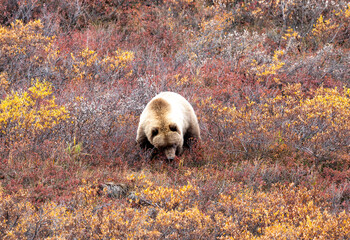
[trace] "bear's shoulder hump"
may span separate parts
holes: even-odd
[[[170,105],[165,99],[161,98],[156,98],[152,100],[150,104],[150,109],[158,113],[164,113],[170,110]]]

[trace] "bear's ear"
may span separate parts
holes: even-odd
[[[151,132],[151,136],[154,137],[159,134],[158,133],[158,131],[159,133],[158,128],[153,128]]]
[[[170,124],[169,127],[170,130],[174,132],[177,132],[178,130],[177,125],[175,124]]]

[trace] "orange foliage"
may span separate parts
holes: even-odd
[[[350,91],[347,87],[340,91],[337,88],[331,89],[320,87],[313,92],[303,93],[300,84],[286,86],[282,93],[272,98],[259,99],[259,103],[248,99],[248,103],[239,109],[235,107],[223,107],[212,104],[212,108],[220,115],[225,116],[219,121],[224,121],[233,130],[231,138],[233,140],[238,139],[245,151],[256,149],[265,151],[276,145],[283,144],[304,151],[315,157],[317,162],[326,160],[330,157],[329,153],[336,151],[345,153],[349,151],[350,127],[348,123],[350,114]]]
[[[50,237],[50,239],[62,239],[74,237],[81,238],[88,236],[102,238],[144,238],[157,239],[162,236],[170,239],[189,238],[252,239],[286,238],[299,239],[310,239],[314,238],[331,239],[348,238],[350,233],[350,218],[344,211],[337,214],[332,214],[327,204],[313,192],[302,187],[276,185],[268,192],[255,191],[245,188],[239,184],[230,183],[230,189],[217,195],[203,205],[200,192],[191,183],[181,186],[170,185],[166,189],[154,181],[162,179],[160,175],[141,174],[136,180],[132,173],[128,178],[138,181],[136,194],[144,195],[147,200],[148,204],[133,208],[133,201],[118,200],[103,202],[97,194],[92,184],[82,180],[82,186],[75,191],[69,203],[58,204],[54,202],[47,202],[37,209],[30,203],[23,200],[28,194],[22,190],[11,197],[1,189],[0,194],[0,219],[1,237],[9,239],[15,239],[29,237]],[[143,187],[143,184],[152,185],[153,190]]]

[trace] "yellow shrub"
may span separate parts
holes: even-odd
[[[305,188],[296,188],[293,186],[281,186],[269,192],[265,192],[248,190],[244,190],[234,196],[228,196],[221,193],[218,204],[224,214],[216,213],[216,218],[225,232],[225,236],[231,236],[235,239],[333,239],[338,239],[349,235],[349,216],[344,212],[337,214],[332,214],[326,205],[320,206],[320,200],[311,196],[311,192]],[[231,218],[224,215],[226,214],[231,214]],[[240,228],[241,231],[236,231]]]
[[[61,122],[69,118],[69,115],[64,106],[58,106],[53,95],[52,85],[48,82],[45,81],[41,82],[36,80],[28,90],[22,93],[18,92],[13,92],[6,97],[0,104],[0,132],[10,140],[17,140],[26,137],[34,136],[44,130],[52,128]]]
[[[325,33],[333,32],[338,26],[338,24],[334,23],[332,23],[331,19],[329,19],[325,20],[322,14],[321,14],[317,20],[317,23],[315,24],[313,29],[312,32],[314,36],[317,36],[321,38],[323,37]]]
[[[53,42],[54,37],[50,37],[44,36],[43,31],[43,25],[40,20],[32,21],[25,25],[21,20],[16,20],[16,22],[11,24],[10,28],[0,26],[0,40],[1,52],[7,55],[14,56],[21,54],[22,55],[27,55],[29,49],[33,49],[48,50]]]
[[[107,74],[111,76],[115,74],[132,74],[132,70],[126,68],[130,66],[129,64],[134,58],[133,52],[123,51],[119,49],[112,54],[112,56],[108,56],[100,57],[96,51],[87,48],[82,50],[82,51],[75,55],[71,52],[71,57],[73,61],[73,69],[71,79],[77,82],[80,81],[87,81],[98,80],[103,77],[99,75]]]
[[[222,124],[233,129],[231,140],[239,139],[239,142],[247,152],[250,149],[260,150],[273,148],[276,144],[278,145],[285,144],[308,153],[320,160],[327,158],[329,153],[339,150],[346,152],[349,147],[350,131],[350,89],[344,88],[341,92],[337,88],[331,89],[321,87],[314,91],[309,96],[302,92],[300,84],[285,86],[283,93],[279,94],[273,98],[260,99],[259,103],[249,100],[245,105],[240,108],[218,106],[212,105],[212,107],[221,117]]]
[[[230,26],[234,20],[233,14],[230,12],[223,12],[218,8],[213,7],[215,8],[211,9],[215,13],[213,17],[213,18],[208,21],[204,21],[200,24],[202,33],[211,32],[215,35],[211,36],[213,35],[206,36],[207,40],[211,40],[212,37],[217,36],[213,33],[217,32],[221,32]],[[212,31],[215,30],[215,32]]]
[[[321,160],[329,155],[330,152],[341,150],[345,150],[349,148],[350,128],[350,89],[344,88],[341,92],[337,88],[331,89],[321,87],[316,90],[312,97],[304,98],[300,99],[298,104],[289,108],[286,114],[289,123],[284,126],[286,137],[292,142],[294,146],[313,155],[319,160]]]
[[[18,20],[7,27],[0,26],[0,55],[1,53],[0,65],[3,71],[0,75],[0,90],[8,94],[9,94],[12,89],[18,89],[19,86],[24,86],[29,87],[31,79],[44,73],[50,72],[49,77],[53,76],[50,71],[55,70],[55,64],[57,63],[59,51],[55,48],[55,36],[45,36],[44,27],[40,20],[31,21],[26,24]]]
[[[189,200],[190,200],[189,196],[194,195],[198,195],[198,191],[192,184],[188,183],[187,185],[177,188],[172,188],[160,186],[156,187],[152,186],[150,186],[142,191],[142,196],[154,203],[158,204],[166,209],[172,209],[177,208],[182,209],[187,205]]]
[[[272,58],[272,62],[268,64],[265,64],[259,65],[256,60],[253,60],[251,66],[252,66],[252,70],[251,70],[257,77],[258,75],[258,81],[263,81],[267,78],[272,76],[274,82],[279,83],[280,80],[278,78],[274,77],[278,72],[285,64],[280,58],[282,57],[284,53],[283,50],[279,50],[274,52],[274,54]]]

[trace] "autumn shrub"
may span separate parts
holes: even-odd
[[[22,99],[28,103],[17,110],[27,114],[26,118],[30,118],[29,112],[36,112],[32,108],[39,106],[50,113],[42,113],[43,109],[38,109],[40,116],[34,116],[31,121],[26,120],[26,126],[18,125],[18,131],[27,131],[26,129],[31,128],[31,124],[39,124],[52,127],[50,122],[58,121],[51,118],[58,114],[53,112],[56,107],[54,98],[50,99],[52,94],[52,85],[46,85],[40,89],[44,95],[31,95],[32,89],[22,96],[18,93],[14,94],[11,101],[11,90],[27,86],[34,76],[43,79],[52,80],[58,94],[68,88],[76,91],[72,95],[68,94],[59,96],[59,102],[66,101],[71,102],[65,111],[69,111],[74,116],[70,122],[74,121],[60,130],[59,136],[65,141],[72,143],[78,127],[82,130],[79,135],[86,135],[85,127],[95,128],[91,134],[97,138],[101,136],[101,132],[110,128],[106,124],[112,124],[112,119],[107,123],[97,117],[115,117],[102,112],[101,105],[102,100],[111,109],[116,107],[119,96],[124,96],[126,89],[130,88],[128,78],[132,73],[131,63],[134,57],[132,52],[117,49],[113,53],[102,56],[95,51],[87,48],[79,48],[73,52],[61,53],[54,45],[54,37],[45,37],[43,24],[39,20],[25,24],[19,21],[9,27],[2,27],[2,50],[4,54],[2,59],[1,86],[2,93],[9,98],[2,103],[3,109],[10,99],[14,109],[16,102]],[[92,89],[98,89],[99,93],[105,91],[108,87],[111,94],[105,94],[105,97],[85,105],[86,111],[79,111],[78,106],[83,108],[82,100],[85,94],[91,93]],[[12,131],[16,129],[11,124],[3,127]],[[120,115],[126,113],[125,109],[119,109]],[[38,131],[37,126],[28,131]],[[77,138],[78,143],[87,139]],[[16,134],[5,133],[13,138]],[[17,125],[19,120],[14,120],[13,125]],[[86,118],[90,118],[91,122],[86,122]],[[50,119],[42,114],[50,115]],[[83,128],[80,121],[85,123]],[[18,134],[17,139],[23,136]],[[87,144],[92,145],[91,140]],[[118,83],[118,88],[114,85]],[[87,112],[89,108],[93,110]]]
[[[349,139],[348,135],[347,116],[349,116],[349,89],[345,88],[343,90],[319,88],[315,92],[313,97],[300,101],[300,107],[295,108],[294,116],[298,116],[298,120],[291,121],[288,126],[288,130],[297,136],[295,143],[296,148],[309,152],[316,157],[317,161],[321,161],[329,158],[331,152],[348,152]]]
[[[41,82],[37,80],[33,81],[32,85],[26,92],[13,92],[6,97],[0,104],[0,129],[2,137],[4,138],[5,144],[9,150],[14,142],[25,141],[35,142],[40,135],[52,129],[69,118],[69,113],[65,107],[57,105],[53,91],[52,85],[48,82]]]
[[[258,196],[259,203],[250,201],[246,202],[240,201],[242,193],[245,197],[250,195],[249,191],[238,194],[233,198],[228,197],[223,194],[220,196],[222,200],[220,202],[229,207],[228,210],[232,215],[229,222],[223,222],[224,235],[230,235],[234,237],[242,237],[236,230],[241,225],[246,238],[267,239],[273,237],[306,238],[322,237],[323,238],[338,238],[338,233],[331,230],[332,223],[336,225],[340,223],[342,226],[344,213],[337,216],[341,218],[334,221],[328,211],[321,208],[316,207],[312,198],[304,188],[296,191],[289,187],[281,187],[273,200],[264,194]],[[265,212],[266,204],[271,204],[271,211]],[[253,212],[239,211],[242,209],[254,209]],[[218,218],[225,215],[225,211],[216,215]],[[318,231],[320,224],[321,224],[323,231]],[[289,204],[294,201],[293,207]],[[299,222],[298,226],[295,225],[296,222]],[[268,203],[263,200],[267,199]],[[291,195],[294,198],[290,199]],[[245,207],[240,204],[246,205]],[[277,209],[273,209],[275,206]],[[294,226],[292,228],[290,224]]]
[[[195,173],[188,169],[183,176],[177,176],[182,180],[194,174],[200,177],[191,182],[175,186],[168,181],[164,182],[164,174],[157,174],[153,175],[148,172],[130,173],[122,176],[134,182],[136,198],[107,200],[98,196],[95,183],[81,179],[81,186],[76,188],[70,200],[59,204],[50,201],[37,208],[24,200],[28,193],[21,190],[11,197],[1,188],[1,236],[10,239],[28,237],[62,238],[96,236],[103,239],[115,237],[126,238],[144,238],[157,239],[161,237],[174,239],[183,238],[197,238],[201,239],[216,238],[265,239],[273,237],[306,238],[348,238],[349,218],[345,211],[341,211],[337,214],[332,214],[328,204],[319,194],[318,190],[309,190],[305,188],[297,188],[292,184],[284,186],[276,184],[269,192],[257,192],[238,183],[227,182],[222,187],[220,192],[204,202],[199,201],[201,193],[208,184],[201,187],[201,183],[212,180],[199,172]],[[159,184],[169,184],[166,188]],[[225,182],[229,179],[222,177]]]
[[[218,1],[215,7],[208,8],[204,13],[208,17],[201,21],[201,28],[188,41],[187,47],[178,53],[183,59],[183,51],[187,52],[187,57],[195,67],[192,71],[195,72],[213,56],[222,58],[231,65],[232,71],[250,71],[252,61],[257,61],[257,65],[262,65],[270,62],[274,52],[283,51],[285,55],[280,59],[285,65],[280,71],[286,75],[282,77],[284,82],[297,82],[304,78],[306,83],[320,84],[324,82],[330,82],[331,86],[335,86],[333,79],[341,79],[346,82],[348,76],[347,51],[338,52],[338,47],[346,41],[340,39],[347,33],[342,30],[347,24],[347,16],[348,6],[343,2],[336,2],[330,4],[314,1],[306,7],[300,2],[292,1],[282,4],[281,2],[271,3],[264,1],[258,1],[254,3],[241,3],[230,1]],[[270,32],[266,31],[262,32],[255,28],[251,29],[246,27],[241,28],[239,24],[240,10],[257,17],[256,21],[266,22],[262,26],[269,26],[268,21],[273,21],[268,17],[271,12],[276,11],[276,19],[281,18],[281,11],[285,11],[284,20],[280,19],[280,23],[285,22],[282,26],[278,24],[270,27]],[[296,9],[303,12],[306,18],[299,19],[290,17],[296,13]],[[330,19],[327,24],[323,19],[317,21],[321,16],[322,5],[326,9],[323,13]],[[308,54],[305,50],[312,46],[319,54]],[[298,53],[305,54],[307,59],[298,59]],[[229,10],[230,3],[235,6],[236,12]],[[254,22],[249,22],[245,25],[254,26]],[[288,22],[294,20],[299,21],[299,24]],[[218,17],[217,11],[223,12]],[[305,14],[310,10],[312,14]]]
[[[349,106],[349,91],[346,87],[342,90],[335,89],[319,88],[312,92],[302,93],[301,84],[286,86],[281,93],[272,98],[259,99],[259,102],[249,100],[247,104],[238,109],[234,107],[220,107],[212,105],[213,109],[222,117],[221,121],[233,131],[229,138],[234,142],[238,144],[237,148],[244,150],[245,152],[254,151],[267,151],[275,146],[281,147],[286,145],[295,149],[300,150],[309,154],[315,158],[316,164],[331,159],[334,153],[345,154],[349,151],[348,147],[349,131],[347,121]]]
[[[342,6],[338,9],[334,9],[327,19],[325,19],[325,16],[321,13],[317,19],[316,23],[313,26],[311,37],[312,35],[314,43],[318,48],[324,46],[325,44],[332,43],[343,45],[344,43],[347,47],[349,43],[347,38],[348,34],[346,29],[349,27],[350,5],[349,4]]]
[[[25,24],[18,20],[9,27],[0,26],[0,43],[2,56],[0,61],[1,73],[3,77],[1,89],[3,92],[6,90],[16,89],[16,87],[28,87],[33,78],[38,78],[50,80],[50,67],[48,66],[51,62],[50,59],[57,53],[53,46],[54,40],[54,36],[49,36],[45,35],[43,29],[44,27],[40,20],[36,20]]]
[[[334,47],[334,45],[328,44],[312,54],[306,54],[304,60],[298,59],[292,60],[287,57],[284,61],[286,65],[282,70],[284,74],[279,76],[282,82],[297,83],[301,83],[305,89],[318,87],[322,85],[326,87],[340,87],[345,84],[348,85],[349,72],[347,71],[349,55],[348,51],[343,51]]]
[[[305,34],[307,34],[311,27],[316,21],[319,18],[320,14],[324,14],[328,16],[333,14],[333,11],[337,11],[347,5],[347,1],[334,1],[330,3],[326,1],[318,1],[314,0],[307,3],[302,1],[274,2],[261,0],[263,1],[250,1],[246,2],[240,1],[215,1],[216,4],[231,10],[231,9],[236,11],[236,21],[242,25],[239,27],[248,27],[258,28],[264,26],[277,26],[285,28],[290,27],[297,28]]]
[[[133,60],[134,56],[133,52],[116,49],[111,53],[101,56],[94,50],[80,46],[76,49],[71,49],[71,52],[61,51],[58,46],[64,50],[64,46],[57,44],[54,36],[47,36],[43,24],[39,19],[25,24],[21,21],[17,21],[9,27],[1,27],[0,37],[1,49],[3,56],[0,63],[2,70],[1,90],[3,91],[9,88],[14,88],[18,86],[28,86],[32,78],[45,78],[56,84],[60,87],[64,87],[64,83],[68,81],[76,81],[83,79],[87,82],[91,81],[90,79],[102,82],[107,80],[112,84],[113,80],[122,78],[125,74],[131,74],[132,70],[129,63]]]
[[[41,18],[45,23],[45,25],[49,26],[54,29],[47,29],[50,31],[56,32],[60,28],[64,31],[70,30],[74,28],[81,28],[88,23],[87,14],[87,4],[84,3],[84,1],[77,1],[73,2],[69,1],[53,1],[51,0],[43,2],[44,1],[35,1],[16,0],[12,1],[6,1],[0,4],[0,7],[4,10],[4,14],[0,20],[2,24],[7,25],[18,20],[28,23],[35,19]]]
[[[117,80],[124,77],[124,75],[133,73],[130,67],[130,63],[134,57],[132,52],[117,50],[110,56],[99,57],[97,53],[94,50],[84,49],[76,55],[71,52],[71,59],[72,61],[71,66],[67,66],[68,69],[71,69],[68,74],[68,78],[72,81],[78,83],[83,81],[86,83],[95,81],[103,83],[110,86]]]
[[[123,143],[127,142],[131,144],[129,135],[124,134],[129,132],[131,128],[136,126],[133,124],[127,124],[126,121],[135,122],[133,113],[127,109],[121,108],[122,97],[121,94],[120,89],[113,88],[108,91],[104,91],[104,95],[93,98],[90,96],[86,96],[84,91],[80,96],[73,95],[71,103],[67,105],[67,109],[71,112],[72,117],[61,130],[65,134],[64,139],[70,147],[79,146],[80,154],[79,158],[97,159],[101,156],[108,158],[116,156],[115,152],[121,153],[121,149],[127,150]]]

